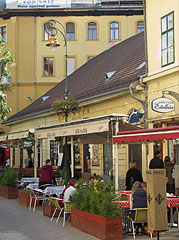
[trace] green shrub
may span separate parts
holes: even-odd
[[[12,168],[8,167],[6,167],[2,174],[2,176],[0,182],[1,185],[9,186],[13,187],[18,185],[17,184],[18,175]]]
[[[107,185],[100,181],[95,184],[93,182],[89,182],[85,183],[82,179],[78,183],[77,188],[77,192],[73,195],[72,199],[73,203],[73,207],[83,211],[89,212],[104,217],[113,217],[122,216],[122,209],[120,209],[117,205],[112,203],[112,199],[115,197],[114,190],[113,186],[110,184]]]
[[[22,192],[26,193],[30,193],[29,189],[25,188],[21,190],[23,191]]]

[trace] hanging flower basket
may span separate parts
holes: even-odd
[[[68,96],[67,99],[62,98],[55,100],[52,104],[52,108],[53,108],[55,112],[59,113],[60,112],[65,113],[65,112],[69,113],[73,113],[78,112],[80,108],[79,109],[79,104],[72,96]]]

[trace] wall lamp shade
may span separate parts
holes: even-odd
[[[49,42],[45,45],[49,47],[51,47],[49,48],[53,51],[55,51],[56,48],[60,46],[60,45],[57,40],[56,37],[52,36],[51,35]]]
[[[143,117],[144,113],[144,110],[140,109],[139,109],[136,114],[137,118],[139,118],[139,119]]]

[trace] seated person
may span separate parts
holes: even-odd
[[[67,201],[71,201],[72,200],[72,196],[76,191],[76,187],[77,183],[76,179],[70,179],[69,182],[69,187],[65,190],[64,195],[64,202]]]
[[[146,189],[145,191],[142,187],[142,184],[140,182],[136,181],[133,185],[132,194],[132,209],[139,208],[147,208],[147,194]],[[135,229],[136,227],[138,231],[140,236],[142,235],[142,223],[136,223],[135,225]],[[143,186],[145,185],[144,183]]]

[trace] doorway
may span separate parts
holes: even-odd
[[[141,174],[142,172],[142,147],[140,143],[138,144],[129,144],[129,151],[128,149],[129,153],[128,151],[129,155],[129,162],[136,162],[136,168],[140,170]]]

